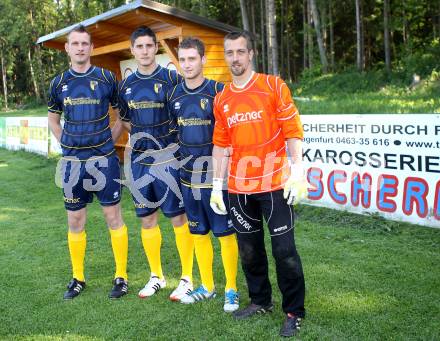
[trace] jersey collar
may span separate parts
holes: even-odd
[[[94,71],[95,67],[96,66],[91,65],[89,69],[84,73],[80,73],[75,71],[71,68],[70,67],[69,71],[73,76],[78,77],[84,77],[88,75]]]
[[[239,86],[235,85],[232,81],[230,84],[230,89],[234,92],[241,92],[248,89],[254,83],[258,77],[259,74],[254,71],[252,71],[252,73],[250,77],[242,86]]]
[[[143,79],[147,79],[151,78],[157,74],[162,68],[162,67],[158,64],[156,68],[151,74],[147,75],[140,73],[137,69],[135,73],[138,78]]]
[[[193,94],[198,93],[204,89],[208,84],[209,80],[205,78],[201,85],[193,89],[189,89],[186,85],[185,81],[182,82],[182,85],[185,92],[189,94]]]

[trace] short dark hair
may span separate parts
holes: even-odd
[[[187,49],[192,48],[196,49],[200,56],[202,58],[205,54],[205,48],[204,44],[199,38],[193,37],[186,37],[179,43],[178,48],[179,49]]]
[[[141,26],[137,28],[131,33],[130,39],[132,47],[133,46],[136,39],[143,36],[150,36],[155,44],[157,43],[157,40],[156,35],[152,29],[146,26]]]
[[[234,31],[227,34],[224,38],[224,42],[226,42],[226,40],[236,40],[242,37],[242,38],[246,39],[247,47],[248,51],[253,50],[253,43],[254,39],[252,34],[249,32],[245,30],[243,31]]]
[[[75,32],[80,33],[87,33],[89,35],[90,41],[91,42],[92,42],[92,38],[90,33],[84,25],[80,24],[76,26],[71,30],[69,32],[67,35],[67,42],[68,40],[70,35]]]

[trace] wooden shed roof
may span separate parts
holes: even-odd
[[[67,34],[76,26],[80,24],[86,26],[92,35],[95,49],[107,45],[127,40],[132,31],[137,27],[141,25],[147,25],[158,34],[158,40],[172,38],[180,35],[174,30],[184,24],[193,23],[221,33],[226,33],[239,30],[239,28],[196,15],[192,13],[150,0],[138,0],[131,3],[124,5],[91,18],[38,38],[37,44],[42,44],[49,47],[60,49],[64,49],[64,44]]]

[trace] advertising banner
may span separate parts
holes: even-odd
[[[361,213],[378,213],[386,218],[435,227],[440,227],[440,114],[420,114],[418,115],[305,115],[301,117],[304,129],[303,159],[306,166],[309,185],[308,203],[315,205],[328,207]]]
[[[47,155],[48,151],[48,123],[46,117],[7,117],[5,120],[5,132],[6,130],[4,147],[13,150],[24,150],[44,155]]]
[[[6,145],[6,119],[0,117],[0,147],[5,147]]]

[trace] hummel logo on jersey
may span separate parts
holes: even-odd
[[[229,112],[229,106],[230,105],[226,104],[224,106],[224,110],[225,114],[227,112]]]
[[[62,92],[64,92],[68,90],[68,85],[66,84],[65,83],[62,87]]]
[[[276,228],[275,227],[274,232],[280,232],[286,230],[288,228],[287,225],[285,225],[278,228]]]
[[[90,88],[93,90],[95,90],[98,85],[98,82],[96,81],[92,81],[94,80],[90,81]]]
[[[156,94],[157,92],[157,94],[161,91],[162,87],[162,84],[158,83],[155,83],[154,86],[154,90]]]
[[[200,101],[200,106],[203,110],[207,110],[206,109],[208,105],[208,99],[206,98],[202,98]]]
[[[125,92],[126,95],[131,94],[131,88],[127,88]]]
[[[260,120],[262,119],[261,115],[263,112],[261,109],[260,111],[256,111],[240,113],[236,113],[230,117],[227,118],[228,126],[230,127],[238,123],[252,121]]]
[[[174,107],[175,110],[179,110],[181,106],[180,102],[175,102]]]

